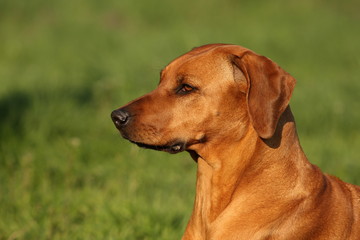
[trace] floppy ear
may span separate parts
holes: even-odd
[[[275,63],[266,57],[257,55],[255,53],[248,51],[239,57],[235,57],[233,61],[236,66],[239,67],[245,76],[247,81],[247,103],[249,115],[254,128],[261,138],[268,139],[272,137],[276,129],[279,118],[288,105],[295,85],[296,81],[293,77],[282,69]]]

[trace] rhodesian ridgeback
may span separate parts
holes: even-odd
[[[111,116],[116,126],[124,138],[142,147],[174,153],[187,151],[197,163],[197,173],[196,194],[193,212],[182,239],[187,240],[194,240],[305,239],[360,239],[360,187],[343,182],[337,178],[322,173],[320,169],[309,162],[299,143],[293,116],[289,106],[289,101],[295,85],[295,79],[271,60],[248,49],[236,45],[212,44],[196,48],[174,60],[161,71],[160,83],[155,90],[112,112]]]

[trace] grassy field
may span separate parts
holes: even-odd
[[[156,87],[160,69],[172,59],[196,46],[218,42],[240,44],[273,59],[298,80],[291,104],[296,119],[301,142],[310,160],[326,171],[354,184],[360,184],[360,18],[358,13],[360,2],[353,0],[254,1],[216,0],[151,1],[113,0],[105,1],[87,0],[59,1],[31,0],[0,0],[0,240],[85,239],[180,239],[191,212],[194,195],[196,165],[187,154],[170,155],[163,153],[140,149],[120,138],[110,119],[110,111]]]

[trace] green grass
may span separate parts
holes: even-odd
[[[360,80],[360,32],[358,11],[360,3],[352,0],[312,1],[241,1],[229,0],[171,1],[159,0],[149,1],[115,0],[105,1],[87,0],[59,1],[31,0],[0,0],[0,240],[34,239],[180,239],[191,212],[194,195],[196,164],[185,154],[174,155],[139,149],[120,138],[109,117],[112,110],[156,87],[160,69],[172,59],[196,46],[208,43],[221,42],[243,45],[273,59],[299,80],[291,103],[303,147],[311,162],[317,164],[325,171],[355,184],[360,184]]]

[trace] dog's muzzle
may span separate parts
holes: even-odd
[[[131,127],[129,123],[131,119],[131,117],[130,113],[123,108],[119,108],[121,109],[114,110],[111,114],[111,118],[114,123],[116,127],[120,132],[123,137],[133,143],[134,143],[140,147],[150,149],[172,153],[176,153],[181,152],[185,150],[187,145],[185,141],[177,140],[173,140],[163,145],[150,144],[142,142],[141,140],[135,139],[132,138],[130,133],[131,131],[132,130],[127,128]]]

